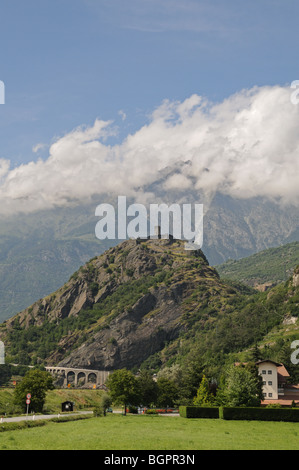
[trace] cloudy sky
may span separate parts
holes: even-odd
[[[0,106],[0,211],[41,209],[67,203],[73,199],[87,199],[92,193],[138,194],[139,188],[155,181],[164,167],[189,162],[165,182],[165,190],[187,191],[191,189],[218,190],[236,197],[268,196],[287,203],[299,204],[299,131],[299,105],[291,82],[299,79],[297,54],[299,5],[296,0],[253,0],[249,2],[233,0],[42,0],[12,0],[0,3],[0,79],[5,85],[5,104]]]

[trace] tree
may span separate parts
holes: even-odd
[[[46,396],[48,390],[54,389],[53,379],[50,373],[36,369],[27,372],[22,380],[16,387],[14,394],[14,401],[16,405],[20,405],[25,411],[26,407],[26,397],[29,392],[31,396],[31,401],[30,405],[30,409],[36,412],[41,412],[43,408]]]
[[[157,406],[161,407],[165,407],[169,406],[170,407],[174,406],[175,401],[178,399],[179,393],[178,389],[175,383],[171,380],[164,377],[162,377],[157,380],[157,387],[158,391],[157,398]]]
[[[106,393],[103,393],[101,399],[100,405],[102,409],[104,416],[106,416],[106,409],[110,407],[112,403],[112,399],[110,395]]]
[[[197,396],[195,397],[193,401],[194,405],[203,406],[208,406],[212,405],[214,401],[214,397],[211,392],[209,387],[209,383],[208,380],[205,375],[204,375],[201,382],[197,392]]]
[[[126,369],[115,370],[111,375],[109,375],[107,380],[106,385],[109,390],[109,393],[114,403],[123,405],[125,410],[125,416],[126,414],[126,408],[129,404],[133,405],[137,405],[140,400],[140,391],[138,386],[138,382],[136,378],[131,371],[129,371]]]
[[[11,373],[10,366],[6,364],[0,364],[0,386],[4,385],[7,383],[11,376]]]
[[[181,404],[186,403],[192,403],[193,399],[197,392],[198,387],[202,379],[203,375],[203,371],[204,367],[202,363],[202,353],[198,346],[194,346],[187,356],[185,358],[181,367],[181,375],[179,385],[179,399]]]
[[[140,390],[140,403],[144,406],[150,406],[154,403],[155,403],[157,399],[157,395],[158,391],[157,384],[153,379],[152,374],[148,371],[143,369],[140,373],[139,377],[137,378],[139,390]]]
[[[261,401],[261,383],[255,371],[250,366],[239,365],[237,366],[233,365],[228,369],[225,381],[221,388],[221,404],[232,407],[243,406],[259,406]],[[218,392],[217,394],[218,400],[219,400]]]
[[[250,357],[253,360],[251,361],[257,362],[262,359],[262,355],[260,350],[256,342],[255,345],[251,352]]]
[[[223,373],[220,377],[220,380],[218,385],[215,399],[218,406],[225,406],[226,400],[226,379],[224,374]]]

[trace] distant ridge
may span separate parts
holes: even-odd
[[[221,265],[215,266],[220,276],[223,278],[241,282],[251,287],[260,288],[260,290],[266,289],[281,282],[286,281],[292,274],[294,269],[299,263],[299,242],[297,241],[281,246],[270,248],[244,258],[237,260],[229,260]]]

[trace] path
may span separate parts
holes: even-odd
[[[73,416],[85,414],[91,414],[94,412],[92,411],[81,411],[83,412],[79,412],[64,414],[58,414],[38,415],[34,415],[30,414],[25,416],[12,417],[10,418],[0,417],[0,423],[9,422],[16,422],[28,420],[37,420],[44,419],[42,420],[57,418],[67,416]]]

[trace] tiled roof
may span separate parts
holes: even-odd
[[[282,363],[281,365],[277,367],[277,371],[278,375],[285,378],[286,377],[290,377],[290,376],[285,367]]]
[[[261,404],[262,406],[272,404],[278,404],[284,406],[291,406],[293,402],[294,401],[298,407],[299,403],[299,398],[297,395],[297,397],[293,399],[287,398],[289,399],[281,399],[273,400],[267,399],[262,401]]]

